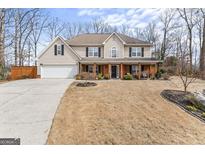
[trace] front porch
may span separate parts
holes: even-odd
[[[96,79],[98,75],[98,74],[102,74],[104,76],[108,76],[109,78],[116,79],[123,79],[125,74],[129,73],[132,75],[133,79],[136,79],[149,78],[152,76],[154,76],[157,71],[158,67],[157,63],[153,64],[145,64],[141,63],[135,64],[110,64],[99,64],[93,63],[95,64],[80,64],[79,67],[79,73],[87,72],[91,73],[93,78]]]

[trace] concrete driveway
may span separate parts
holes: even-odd
[[[21,138],[21,144],[45,144],[47,139],[48,134],[57,108],[60,102],[60,100],[68,86],[74,81],[70,79],[29,79],[27,80],[20,80],[8,82],[9,83],[0,84],[0,138]]]

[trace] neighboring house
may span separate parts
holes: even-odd
[[[75,37],[69,40],[65,40],[61,37],[57,37],[46,49],[46,50],[39,55],[38,60],[39,72],[42,78],[74,78],[78,74],[84,72],[91,72],[95,76],[99,73],[106,74],[110,76],[110,78],[123,78],[124,74],[131,73],[134,77],[139,78],[145,73],[149,76],[153,75],[156,73],[158,65],[160,61],[152,57],[152,51],[151,53],[152,44],[125,35],[119,34],[115,32],[111,34],[82,34]]]

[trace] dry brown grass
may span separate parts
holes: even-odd
[[[145,81],[128,81],[114,80],[112,81],[97,81],[98,85],[95,87],[77,87],[73,85],[67,90],[63,98],[55,116],[48,140],[47,144],[205,144],[205,124],[193,117],[183,111],[175,105],[167,101],[160,97],[160,92],[164,89],[177,89],[175,85],[169,81],[153,81],[149,80]],[[205,86],[205,82],[200,83]]]
[[[8,82],[8,80],[0,80],[0,84],[2,84]]]

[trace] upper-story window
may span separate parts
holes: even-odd
[[[117,51],[116,47],[112,47],[111,52],[111,57],[114,57],[112,58],[117,57]]]
[[[98,47],[88,47],[88,57],[98,57]]]
[[[62,51],[61,46],[62,45],[57,45],[57,54],[61,54]]]
[[[54,55],[64,55],[64,45],[62,44],[56,44],[54,47]]]
[[[142,48],[140,47],[132,47],[131,50],[131,56],[134,57],[142,57]]]

